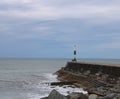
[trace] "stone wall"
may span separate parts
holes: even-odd
[[[110,66],[106,64],[101,64],[103,63],[99,64],[89,63],[84,63],[80,62],[82,63],[74,62],[68,62],[65,68],[63,69],[68,70],[72,72],[77,72],[75,73],[80,72],[81,72],[81,73],[85,71],[90,71],[92,75],[93,74],[100,72],[101,72],[105,74],[108,74],[109,76],[116,77],[120,77],[120,67],[118,66],[110,65]]]

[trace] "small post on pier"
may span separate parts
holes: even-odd
[[[74,59],[72,61],[76,62],[77,61],[76,56],[76,45],[74,45]]]

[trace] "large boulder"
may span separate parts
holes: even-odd
[[[95,94],[91,94],[90,96],[89,94],[89,99],[97,99],[98,96]]]
[[[61,94],[57,91],[56,90],[52,90],[49,95],[48,98],[49,99],[68,99],[68,98]]]
[[[88,96],[82,93],[73,92],[73,94],[72,92],[69,96],[68,95],[69,99],[88,99]]]

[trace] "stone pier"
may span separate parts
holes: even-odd
[[[103,74],[108,74],[108,75],[116,77],[120,77],[120,65],[118,64],[110,64],[100,63],[96,63],[82,62],[68,62],[65,68],[63,69],[68,70],[72,72],[80,72],[89,71],[93,74],[100,72],[105,73]]]

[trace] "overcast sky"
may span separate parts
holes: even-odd
[[[120,0],[0,0],[0,57],[15,58],[52,58],[73,58],[73,46],[77,44],[77,57],[80,58],[120,58],[120,4]]]

